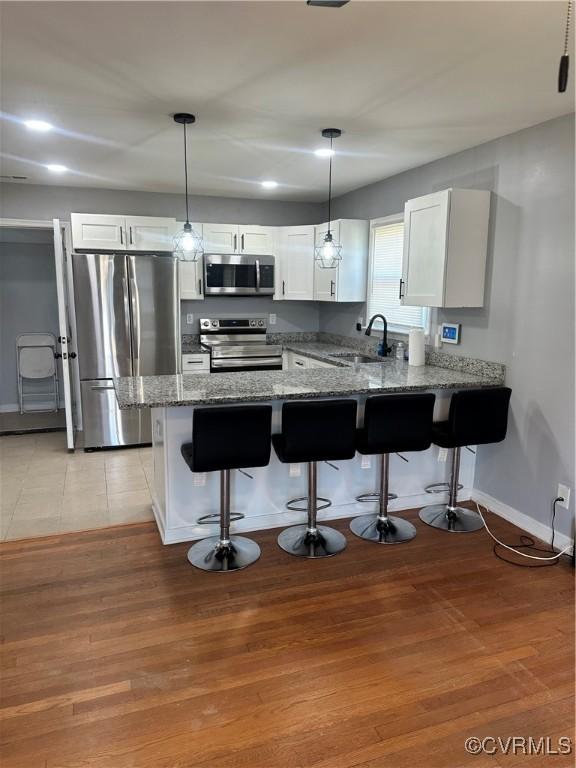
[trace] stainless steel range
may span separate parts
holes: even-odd
[[[200,320],[200,341],[202,346],[210,352],[210,372],[228,372],[270,370],[282,370],[282,345],[267,344],[267,321],[261,317],[255,318],[205,318]]]

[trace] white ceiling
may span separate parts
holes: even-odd
[[[26,175],[31,182],[173,192],[182,190],[182,129],[170,120],[175,111],[194,111],[198,123],[190,129],[191,191],[202,194],[320,201],[326,195],[327,162],[312,155],[314,148],[327,144],[319,135],[323,126],[343,129],[333,172],[336,195],[530,125],[574,111],[573,93],[556,93],[556,73],[563,40],[566,2],[351,2],[341,10],[307,7],[304,0],[292,2],[125,2],[2,3],[2,174]],[[32,134],[18,121],[40,117],[62,128],[58,133]],[[42,166],[47,162],[66,164],[73,172],[56,177]],[[280,182],[277,191],[262,191],[258,181],[271,178]]]

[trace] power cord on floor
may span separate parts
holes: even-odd
[[[487,532],[494,541],[493,551],[495,556],[505,562],[520,567],[544,567],[556,565],[559,561],[560,557],[568,552],[572,548],[571,544],[558,553],[554,553],[553,544],[554,546],[556,506],[558,502],[563,501],[563,497],[558,497],[554,499],[552,507],[552,537],[550,549],[536,546],[536,542],[532,537],[525,535],[520,535],[520,543],[515,545],[507,544],[498,539],[492,532],[488,526],[481,510],[480,504],[476,503],[476,507],[482,521]],[[499,549],[500,547],[522,557],[541,562],[540,564],[532,563],[515,562],[503,556]],[[525,549],[535,552],[548,553],[548,557],[539,556],[520,551]],[[489,511],[485,506],[484,508],[485,512]]]

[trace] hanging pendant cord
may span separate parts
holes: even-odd
[[[333,152],[332,147],[334,138],[330,137],[330,146],[329,169],[329,189],[328,212],[328,235],[332,234],[331,233],[331,195],[332,173],[332,160]]]
[[[185,166],[184,170],[185,178],[185,190],[186,212],[186,223],[189,224],[189,212],[188,189],[188,179],[187,156],[187,137],[186,130],[187,126],[185,122],[183,125],[184,135],[184,156]]]
[[[560,60],[558,76],[558,91],[561,93],[565,92],[567,88],[569,68],[569,40],[571,23],[572,9],[572,0],[568,0],[563,54]]]

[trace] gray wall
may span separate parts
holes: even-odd
[[[184,194],[171,194],[40,185],[21,183],[2,183],[0,187],[0,201],[1,217],[8,218],[48,220],[57,217],[68,222],[71,212],[92,213],[103,213],[151,216],[167,216],[181,219],[185,217]],[[284,202],[275,200],[244,199],[217,197],[191,196],[190,201],[190,213],[192,221],[271,225],[282,225],[318,223],[322,219],[323,205],[316,203]]]
[[[17,335],[28,332],[50,332],[58,337],[58,322],[56,284],[54,261],[53,238],[51,231],[0,230],[0,358],[0,408],[18,403],[15,343]],[[26,391],[38,390],[30,381],[26,386]],[[43,391],[48,388],[44,382]]]
[[[574,512],[574,169],[574,116],[570,114],[435,162],[340,197],[334,204],[336,217],[374,218],[403,211],[405,200],[452,186],[492,190],[492,201],[486,299],[483,309],[441,310],[439,320],[462,323],[462,345],[444,351],[507,363],[507,382],[513,390],[509,433],[504,443],[479,449],[475,487],[547,525],[551,519],[551,503],[560,481],[573,487],[570,515],[561,509],[557,516],[557,530],[570,534]],[[354,335],[353,324],[365,305],[348,305],[344,308],[321,307],[320,329]]]
[[[312,302],[280,302],[265,298],[243,297],[209,297],[201,301],[181,301],[182,312],[181,329],[182,334],[198,334],[198,318],[203,317],[245,317],[249,315],[260,316],[268,316],[271,312],[277,315],[277,325],[269,325],[269,332],[285,332],[306,331],[317,332],[319,328],[320,307],[318,303]],[[193,313],[194,319],[192,327],[186,324],[186,313]]]

